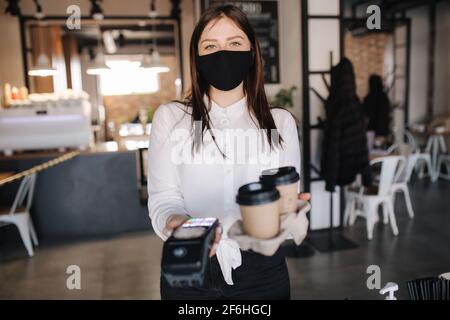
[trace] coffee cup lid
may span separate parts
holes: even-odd
[[[272,169],[264,170],[260,177],[260,182],[267,184],[271,184],[276,186],[281,185],[294,183],[300,180],[299,174],[297,173],[296,168],[292,166],[287,166],[289,167],[284,167]]]
[[[279,199],[280,195],[279,191],[270,185],[266,185],[262,183],[258,182],[247,184],[239,188],[238,193],[236,197],[236,202],[240,205],[259,205],[273,202]]]

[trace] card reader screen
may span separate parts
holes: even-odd
[[[213,225],[216,220],[216,218],[192,218],[188,220],[182,225],[182,228],[205,227],[209,227]]]

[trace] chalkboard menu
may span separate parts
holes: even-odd
[[[265,83],[268,84],[280,83],[279,52],[279,45],[278,14],[278,0],[267,0],[253,1],[249,0],[229,1],[211,1],[205,0],[203,3],[203,8],[207,8],[209,4],[226,3],[235,5],[245,12],[249,19],[254,29],[261,47],[263,59],[264,59]]]

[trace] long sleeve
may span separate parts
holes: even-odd
[[[161,105],[154,114],[150,137],[148,163],[148,208],[153,228],[157,235],[165,241],[169,235],[164,232],[164,230],[168,217],[175,214],[189,214],[185,208],[183,196],[179,188],[180,183],[176,166],[172,158],[172,144],[170,139],[170,135],[174,122],[168,105]]]
[[[299,174],[301,171],[300,148],[298,130],[294,118],[290,114],[285,118],[281,135],[284,141],[283,146],[281,160],[281,167],[286,166],[294,166]]]
[[[296,123],[296,121],[290,112],[282,108],[274,108],[271,110],[278,132],[283,140],[279,152],[279,156],[276,162],[271,163],[270,168],[290,166],[294,166],[299,174],[301,173],[301,155],[300,150],[299,135]],[[298,189],[300,192],[300,182],[298,185]]]

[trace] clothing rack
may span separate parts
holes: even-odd
[[[330,87],[326,80],[326,75],[330,74],[333,63],[333,53],[330,52],[329,70],[315,71],[311,71],[309,67],[309,21],[313,19],[338,19],[340,28],[339,33],[339,44],[340,56],[342,59],[344,52],[343,1],[341,0],[339,14],[335,16],[325,15],[327,16],[310,15],[308,12],[308,1],[302,1],[301,7],[302,35],[302,61],[304,61],[302,69],[303,83],[303,161],[304,192],[310,192],[310,183],[316,181],[322,181],[323,178],[311,179],[311,170],[312,166],[310,158],[311,157],[310,130],[323,130],[323,123],[319,117],[318,124],[311,125],[310,121],[310,92],[314,93],[323,103],[326,100],[314,88],[310,87],[309,82],[310,75],[315,74],[320,74],[328,91]],[[320,252],[327,252],[348,249],[357,247],[356,244],[342,236],[341,232],[343,219],[342,215],[343,209],[340,210],[340,231],[334,231],[333,221],[334,209],[333,193],[330,192],[330,225],[326,233],[322,232],[315,232],[307,237],[306,242],[310,244]],[[340,198],[343,199],[343,192],[341,187],[340,192]],[[318,171],[316,167],[314,171]]]

